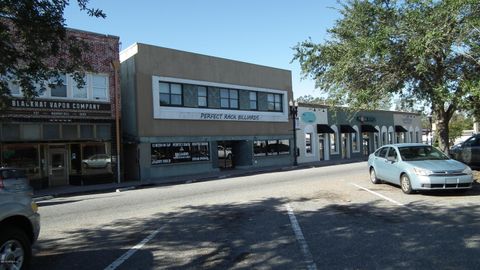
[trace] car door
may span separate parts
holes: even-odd
[[[384,147],[378,150],[378,155],[375,156],[374,161],[374,168],[376,172],[377,178],[384,180],[382,179],[384,179],[386,174],[387,174],[386,161],[387,163],[386,156],[387,152],[390,147]]]
[[[392,183],[396,184],[400,184],[400,177],[401,169],[399,165],[400,159],[399,161],[399,156],[396,149],[394,147],[390,147],[387,154],[386,158],[385,169],[386,171],[385,180]]]
[[[476,167],[480,166],[480,136],[478,135],[477,135],[472,143],[471,148],[472,158],[471,165]]]

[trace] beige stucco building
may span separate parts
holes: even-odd
[[[213,172],[225,169],[259,167],[292,163],[292,129],[288,113],[288,102],[292,97],[291,71],[247,63],[137,43],[121,52],[122,125],[125,142],[124,150],[126,177],[130,180],[139,179],[144,180],[161,181],[172,176]]]

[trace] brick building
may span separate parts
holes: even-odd
[[[83,54],[93,69],[85,74],[85,85],[80,89],[69,73],[61,76],[63,84],[53,87],[49,87],[34,100],[28,101],[23,98],[22,89],[13,82],[9,83],[12,99],[9,109],[0,115],[0,165],[5,166],[13,166],[25,169],[33,187],[37,189],[55,186],[71,184],[75,185],[114,181],[116,168],[116,128],[115,123],[117,109],[115,103],[119,104],[118,79],[116,68],[119,61],[119,37],[69,29],[68,33],[86,42],[91,49]],[[52,63],[57,59],[51,59]]]

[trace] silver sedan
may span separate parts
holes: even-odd
[[[399,185],[404,193],[409,194],[416,190],[432,190],[455,189],[471,189],[473,181],[472,170],[466,165],[458,161],[451,159],[439,150],[429,145],[421,144],[394,144],[390,145],[384,145],[369,156],[368,165],[371,183],[377,184],[384,181]]]

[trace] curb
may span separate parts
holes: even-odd
[[[50,200],[54,198],[54,196],[48,195],[50,196],[46,196],[36,197],[32,198],[33,201],[37,203],[38,202],[44,201],[46,200]]]

